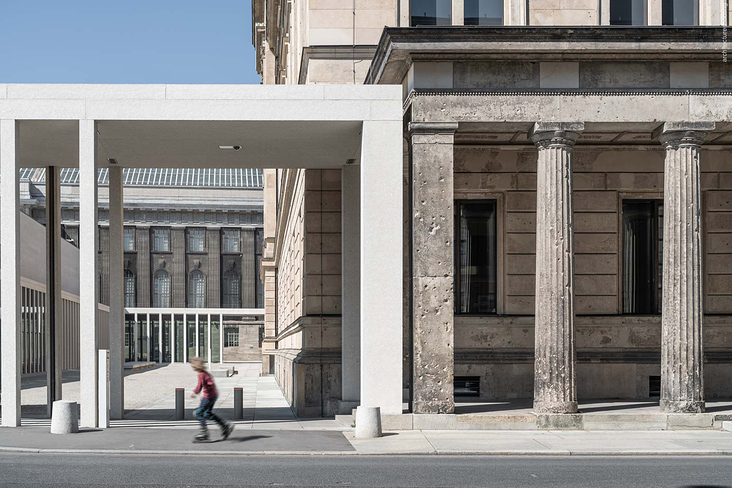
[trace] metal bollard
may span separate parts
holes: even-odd
[[[175,393],[175,420],[184,420],[185,416],[185,388],[176,388]]]
[[[235,387],[234,390],[234,415],[235,419],[243,419],[243,387]]]

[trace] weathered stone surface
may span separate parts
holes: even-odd
[[[538,149],[537,177],[536,274],[534,409],[536,413],[561,413],[569,414],[577,412],[577,399],[575,369],[574,324],[574,283],[572,177],[572,148],[584,125],[575,123],[552,126],[548,124],[536,124],[531,137]]]
[[[714,127],[703,124],[666,123],[660,139],[665,148],[664,228],[662,326],[662,348],[661,409],[666,412],[704,412],[702,328],[702,267],[701,190],[699,152],[706,131]]]
[[[454,193],[453,168],[454,154],[453,150],[454,134],[458,124],[411,124],[413,188],[412,224],[413,228],[413,343],[413,413],[418,414],[454,413],[453,383],[454,327],[454,222],[453,209]]]

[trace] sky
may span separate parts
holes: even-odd
[[[251,0],[0,0],[0,83],[260,83],[255,68],[251,29]]]

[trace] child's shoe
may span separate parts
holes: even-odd
[[[226,440],[230,435],[234,429],[234,424],[230,423],[232,422],[228,422],[222,426],[221,429],[221,433],[224,440]]]
[[[209,437],[208,430],[206,429],[201,429],[194,439],[195,442],[204,442],[208,441]]]

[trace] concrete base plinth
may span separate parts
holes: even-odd
[[[662,412],[669,413],[705,413],[705,402],[701,401],[668,401],[661,399],[660,404]]]
[[[545,402],[535,402],[533,406],[533,411],[538,414],[574,414],[578,412],[578,403],[573,401],[567,402]]]
[[[372,438],[377,438],[382,436],[382,430],[380,408],[378,407],[369,407],[359,406],[356,410],[356,420],[355,437],[359,439]]]
[[[51,434],[64,434],[77,433],[79,430],[78,415],[78,403],[66,400],[54,401],[53,405],[51,425]]]

